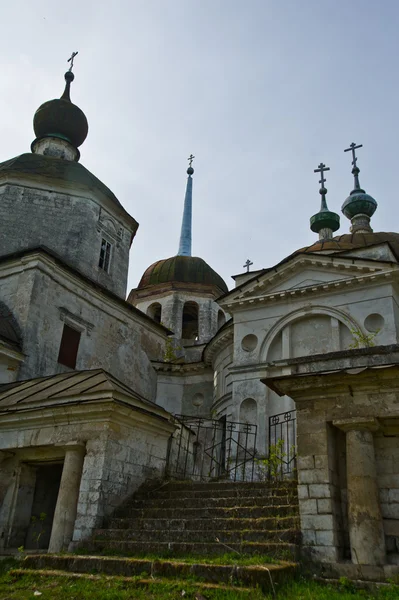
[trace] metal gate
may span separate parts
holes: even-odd
[[[272,453],[276,456],[276,461],[279,465],[278,470],[281,477],[288,474],[293,473],[296,467],[296,410],[292,410],[269,417],[269,461]]]
[[[227,421],[225,416],[218,420],[183,416],[178,414],[176,418],[180,421],[182,426],[173,439],[168,458],[168,476],[183,479],[206,480],[217,478],[223,478],[235,481],[253,481],[256,450],[257,425],[246,423]]]

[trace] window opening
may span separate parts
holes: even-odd
[[[104,270],[104,271],[109,272],[109,271],[111,252],[112,245],[106,240],[102,238],[101,246],[99,262],[99,267]]]
[[[151,317],[152,319],[158,323],[161,323],[161,317],[162,307],[160,303],[154,303],[148,307],[147,311],[147,315]]]
[[[182,326],[182,339],[189,340],[198,341],[198,305],[194,302],[186,302],[183,309]]]
[[[73,369],[76,367],[76,363],[78,350],[81,336],[81,332],[74,329],[65,324],[64,325],[61,341],[58,358],[58,363],[62,364]]]

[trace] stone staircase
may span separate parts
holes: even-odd
[[[143,573],[150,575],[151,581],[172,578],[181,582],[193,578],[210,585],[258,586],[265,590],[286,581],[294,574],[299,546],[299,523],[297,489],[296,482],[285,482],[280,484],[215,482],[207,483],[179,482],[172,481],[153,487],[143,488],[115,512],[82,548],[80,554],[60,555],[30,555],[24,560],[23,569],[15,570],[15,575],[35,572],[42,577],[54,576],[61,577],[83,576],[95,573],[108,576],[134,578]]]
[[[90,545],[90,550],[99,553],[114,551],[124,555],[152,553],[159,555],[186,554],[213,555],[235,552],[246,555],[259,554],[288,559],[295,559],[297,555],[299,532],[298,504],[296,483],[273,485],[266,483],[238,483],[214,482],[210,483],[170,482],[156,489],[141,490],[105,523],[104,528],[96,530]]]

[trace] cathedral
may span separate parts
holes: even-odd
[[[40,546],[52,553],[77,548],[145,482],[172,477],[179,479],[251,481],[260,479],[270,452],[279,452],[281,478],[298,479],[302,548],[315,560],[336,565],[367,565],[381,568],[399,561],[399,233],[374,232],[370,223],[378,202],[360,186],[356,151],[361,147],[351,144],[353,186],[342,207],[348,233],[336,235],[341,217],[327,208],[326,165],[319,164],[321,208],[309,221],[316,240],[268,269],[244,272],[236,276],[233,290],[202,258],[192,256],[193,155],[189,159],[180,242],[176,256],[161,258],[145,270],[136,288],[127,290],[129,252],[139,225],[109,188],[81,164],[79,148],[88,135],[88,121],[83,111],[70,100],[74,75],[71,68],[66,74],[63,96],[40,105],[33,118],[35,138],[29,151],[0,164],[0,210],[2,229],[0,244],[0,553],[36,547],[31,515],[46,514]]]

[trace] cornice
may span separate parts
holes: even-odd
[[[179,376],[179,375],[184,376],[190,374],[196,374],[204,372],[209,370],[209,365],[203,362],[189,363],[176,363],[168,362],[152,361],[152,365],[155,371],[162,373],[168,373]]]
[[[203,352],[203,359],[206,364],[211,365],[214,357],[217,352],[222,348],[226,346],[230,343],[234,341],[234,324],[232,320],[224,326],[208,343],[205,348]]]
[[[389,269],[388,271],[375,268],[370,268],[360,267],[356,269],[359,273],[358,276],[341,279],[328,282],[322,282],[303,287],[272,292],[258,295],[259,296],[250,296],[249,293],[260,290],[275,279],[278,281],[278,274],[264,282],[258,284],[251,290],[242,294],[238,297],[230,302],[225,304],[221,303],[225,310],[237,309],[279,302],[294,298],[301,298],[313,295],[318,295],[338,291],[359,285],[370,283],[376,283],[384,281],[392,280],[399,271],[397,267]],[[353,271],[353,266],[349,268]]]

